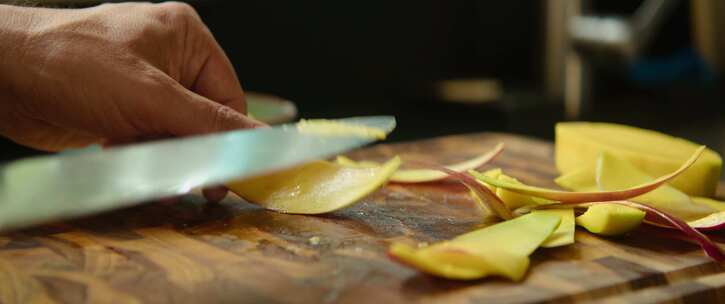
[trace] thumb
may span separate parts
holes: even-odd
[[[165,133],[177,136],[186,136],[211,133],[239,129],[244,129],[262,127],[267,125],[243,114],[228,106],[210,100],[179,85],[174,87],[177,92],[178,98],[174,98],[174,104],[166,109],[166,115],[162,115],[160,120],[161,126]]]

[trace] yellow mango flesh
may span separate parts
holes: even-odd
[[[356,161],[349,158],[341,155],[336,157],[336,163],[343,166],[355,168],[373,168],[379,166],[380,164],[379,162],[371,161]]]
[[[391,182],[408,183],[419,183],[436,181],[447,178],[448,174],[439,170],[431,169],[398,169],[390,179]],[[503,144],[499,144],[491,151],[486,153],[462,162],[445,166],[449,169],[458,172],[464,172],[468,170],[477,168],[488,162],[500,152],[503,148]],[[371,161],[355,161],[344,156],[338,156],[336,162],[341,165],[357,168],[367,168],[379,166],[379,163]]]
[[[607,152],[628,161],[636,167],[650,176],[661,176],[675,170],[697,149],[698,145],[683,139],[669,136],[658,132],[621,125],[604,123],[569,122],[556,124],[555,156],[557,168],[563,175],[583,167],[594,163],[600,152]],[[722,168],[722,158],[715,152],[708,148],[700,159],[690,168],[670,182],[672,186],[690,195],[709,197],[714,195]]]
[[[390,255],[407,264],[427,273],[451,279],[469,280],[476,279],[491,275],[503,276],[515,281],[521,280],[525,274],[529,264],[528,256],[546,240],[555,231],[561,220],[559,215],[547,213],[531,213],[526,215],[467,233],[459,236],[451,240],[438,243],[422,248],[416,248],[400,243],[393,243],[390,248]]]
[[[334,211],[351,205],[381,187],[398,168],[401,162],[399,158],[395,157],[382,165],[374,168],[351,168],[324,161],[316,161],[296,167],[257,177],[231,182],[226,185],[233,192],[252,203],[257,204],[269,209],[286,213],[305,214],[319,214]]]
[[[573,209],[551,209],[547,210],[535,210],[531,213],[542,213],[551,214],[561,217],[561,222],[557,228],[541,245],[541,247],[548,248],[563,246],[573,244],[575,240],[575,218]]]
[[[596,183],[595,172],[596,167],[594,163],[562,175],[555,179],[554,182],[561,187],[568,190],[582,192],[592,192],[600,190]]]
[[[597,186],[603,191],[609,191],[625,189],[655,180],[626,161],[606,152],[602,152],[597,160],[596,175]],[[631,199],[632,201],[644,203],[676,216],[687,221],[697,219],[708,215],[714,212],[712,208],[702,205],[694,204],[688,195],[666,184],[664,184],[654,190]]]
[[[387,134],[386,131],[381,129],[367,126],[324,119],[301,119],[296,125],[296,126],[300,133],[307,134],[325,135],[332,136],[355,136],[363,138],[380,139],[385,139]]]
[[[720,212],[725,211],[725,202],[720,201],[709,198],[701,197],[691,197],[692,201],[696,204],[706,206]]]
[[[597,204],[589,207],[585,213],[576,218],[576,224],[583,227],[589,231],[596,234],[608,236],[613,236],[623,234],[637,228],[645,217],[645,212],[635,208],[613,204]]]
[[[492,178],[498,179],[498,177],[502,174],[502,169],[498,168],[494,168],[496,169],[491,169],[482,173],[483,175],[488,176]],[[493,192],[496,193],[498,188],[492,185],[478,181],[488,188]]]
[[[525,206],[531,205],[535,205],[540,204],[534,200],[532,196],[518,193],[501,188],[496,188],[496,194],[506,205],[510,210],[513,210]],[[514,178],[501,173],[496,178],[500,180],[515,184],[524,185],[520,182]]]
[[[554,201],[536,197],[530,195],[522,194],[492,185],[492,184],[477,180],[496,194],[504,203],[509,210],[514,210],[521,207],[533,205],[541,205],[554,203]],[[474,176],[484,176],[505,182],[509,184],[524,186],[525,185],[514,178],[504,174],[500,168],[495,168],[481,173],[474,170],[468,171]]]

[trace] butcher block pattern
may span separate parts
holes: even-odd
[[[389,184],[352,207],[322,216],[287,215],[265,210],[231,195],[220,204],[205,204],[198,194],[190,194],[175,206],[152,203],[74,221],[0,234],[0,303],[393,303],[403,302],[504,303],[599,301],[610,303],[684,302],[693,303],[725,301],[725,275],[722,265],[709,259],[695,245],[648,235],[640,230],[619,239],[596,237],[581,229],[576,231],[576,245],[535,251],[527,277],[518,283],[496,278],[459,282],[431,277],[393,262],[385,253],[392,240],[421,245],[447,239],[496,221],[475,206],[467,195],[467,189],[453,182],[410,185]],[[378,145],[349,154],[354,159],[383,160],[394,155],[417,160],[454,163],[488,151],[500,141],[506,144],[505,152],[489,167],[501,167],[508,174],[530,184],[553,187],[552,179],[555,175],[552,143],[512,135],[485,133],[445,137],[406,143]],[[725,241],[717,234],[713,239]]]

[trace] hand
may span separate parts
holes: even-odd
[[[244,94],[229,60],[194,10],[189,5],[178,3],[157,4],[109,4],[87,9],[70,10],[26,8],[0,6],[0,37],[3,42],[0,51],[0,101],[0,133],[21,144],[44,150],[54,151],[96,143],[122,143],[158,137],[194,135],[232,129],[256,127],[262,124],[247,117]]]
[[[69,10],[26,8],[0,5],[0,73],[0,134],[21,144],[43,150],[54,151],[96,143],[115,144],[160,137],[193,135],[240,128],[250,128],[264,125],[247,117],[244,94],[229,60],[194,10],[189,5],[178,3],[157,4],[109,4],[87,9]],[[218,189],[204,192],[212,200],[216,200],[226,193]]]

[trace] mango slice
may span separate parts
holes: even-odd
[[[709,198],[703,197],[691,197],[692,200],[695,204],[702,205],[706,206],[718,211],[725,211],[725,202],[720,201]]]
[[[589,207],[585,213],[576,218],[576,224],[583,227],[589,231],[596,234],[608,236],[620,235],[630,231],[638,227],[644,218],[646,213],[638,209],[631,207],[613,204],[598,204]]]
[[[653,176],[660,176],[673,171],[698,148],[698,145],[683,139],[669,136],[658,132],[621,125],[604,123],[568,122],[556,124],[555,156],[557,169],[564,175],[585,166],[594,163],[600,152],[605,151],[628,161],[648,175]],[[690,195],[709,197],[714,195],[722,168],[722,159],[714,150],[707,149],[701,158],[692,167],[670,182],[672,186]]]
[[[334,136],[338,135],[349,136],[353,135],[364,138],[379,139],[381,140],[386,138],[387,132],[382,129],[367,126],[324,119],[301,119],[296,125],[297,129],[302,133]]]
[[[635,208],[647,212],[647,222],[658,223],[658,225],[665,223],[669,226],[682,232],[682,235],[669,235],[677,238],[683,238],[692,241],[697,242],[706,254],[711,258],[719,262],[725,261],[725,255],[718,245],[717,245],[704,234],[678,218],[651,206],[631,201],[615,201],[603,203],[604,204],[615,204]]]
[[[658,188],[639,196],[629,199],[636,202],[645,203],[687,221],[697,219],[711,214],[716,211],[709,207],[693,203],[688,195],[664,183]],[[602,152],[597,160],[596,169],[596,176],[597,186],[604,191],[609,191],[629,188],[637,185],[651,182],[654,179],[638,169],[625,160],[619,158],[607,152]]]
[[[555,230],[562,219],[556,214],[538,212],[529,214],[464,234],[452,239],[421,248],[414,248],[408,245],[400,243],[393,243],[390,248],[389,253],[392,257],[406,264],[426,273],[451,279],[466,280],[478,279],[486,276],[493,275],[503,276],[515,281],[521,280],[525,274],[529,264],[529,255],[545,241]]]
[[[551,201],[546,200],[508,190],[504,188],[498,188],[491,184],[482,182],[485,185],[495,193],[504,203],[508,209],[513,210],[522,207],[532,205],[537,205],[551,203]],[[489,170],[483,173],[478,172],[474,170],[469,171],[470,173],[475,172],[474,178],[477,175],[482,175],[508,183],[522,185],[524,185],[516,179],[510,176],[504,174],[500,168]]]
[[[696,197],[692,197],[692,199],[695,204],[709,207],[717,211],[707,216],[693,220],[688,221],[687,224],[700,231],[717,231],[725,229],[725,202],[723,202],[708,198]],[[654,225],[662,226],[662,223],[650,223]],[[673,228],[668,225],[663,225],[666,227]]]
[[[561,222],[555,231],[541,245],[541,247],[548,248],[563,246],[573,244],[575,240],[575,218],[573,209],[569,208],[570,209],[559,209],[537,210],[532,211],[532,213],[546,213],[555,215],[561,217]]]
[[[725,229],[725,211],[720,211],[715,213],[714,213],[702,218],[695,220],[687,222],[687,224],[696,229],[700,231],[717,231]]]
[[[340,165],[348,167],[357,168],[371,168],[379,166],[380,164],[379,162],[363,160],[364,161],[356,161],[342,155],[340,155],[336,157],[335,162]]]
[[[540,203],[531,196],[529,195],[520,194],[516,192],[511,191],[504,188],[496,188],[496,194],[506,205],[510,210],[513,210],[524,206],[533,205],[537,205]],[[510,183],[524,185],[515,178],[513,178],[502,173],[498,175],[497,180],[501,180]]]
[[[600,190],[596,183],[595,172],[596,166],[593,162],[591,165],[584,166],[580,168],[559,176],[553,181],[558,185],[563,188],[568,190],[582,192],[592,192]]]
[[[445,172],[468,188],[475,201],[479,204],[481,204],[494,215],[502,219],[507,220],[514,218],[513,214],[503,201],[488,187],[484,184],[467,174],[450,170],[444,167],[440,167],[439,170]]]
[[[585,192],[575,192],[561,191],[513,183],[491,178],[474,171],[468,171],[479,180],[492,185],[519,193],[561,202],[566,203],[601,202],[605,201],[624,200],[644,194],[657,188],[680,174],[691,166],[706,149],[702,146],[694,152],[694,153],[680,168],[673,172],[650,182],[633,187],[621,190],[609,191]]]
[[[416,183],[431,182],[446,179],[449,175],[438,170],[426,169],[398,169],[390,179],[391,182],[404,183]],[[486,153],[466,161],[446,166],[449,169],[458,172],[463,172],[480,167],[484,165],[500,154],[504,147],[503,143],[499,143],[494,149]],[[378,166],[378,163],[369,161],[362,161],[358,162],[343,156],[337,156],[336,163],[347,166],[362,168]]]
[[[376,168],[352,168],[340,166],[326,161],[316,161],[296,167],[257,177],[231,182],[225,186],[244,199],[269,209],[285,213],[304,214],[318,214],[330,212],[349,206],[381,187],[398,168],[402,162],[396,157]]]
[[[502,169],[498,168],[494,168],[481,173],[492,178],[496,178],[497,179],[502,173]],[[497,192],[497,188],[496,187],[489,184],[483,183],[479,181],[479,182],[488,188],[493,192],[495,193]]]

